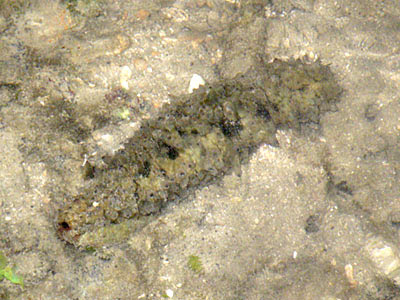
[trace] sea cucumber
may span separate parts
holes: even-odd
[[[225,174],[240,166],[259,145],[265,143],[276,144],[275,134],[277,126],[298,128],[302,123],[313,122],[318,123],[322,112],[330,109],[332,103],[336,101],[341,90],[329,68],[318,63],[306,64],[299,61],[277,61],[270,63],[261,62],[247,72],[233,79],[223,81],[196,90],[193,94],[184,96],[163,108],[154,118],[144,121],[136,134],[125,143],[123,148],[112,157],[105,157],[106,167],[95,171],[89,186],[82,191],[60,211],[56,224],[59,237],[70,243],[79,245],[79,240],[86,232],[133,218],[139,219],[159,213],[167,202],[180,199],[195,189],[211,183]]]

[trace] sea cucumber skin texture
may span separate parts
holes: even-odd
[[[132,218],[142,218],[148,215],[159,213],[166,202],[184,198],[189,192],[208,184],[237,168],[248,159],[249,154],[260,144],[276,144],[275,134],[277,126],[298,127],[300,123],[311,122],[318,122],[321,112],[328,110],[341,91],[328,68],[318,63],[306,64],[296,61],[286,62],[276,61],[271,64],[261,63],[246,73],[233,79],[198,89],[194,93],[175,100],[172,104],[163,108],[157,116],[144,122],[136,134],[125,143],[123,148],[112,157],[105,158],[107,167],[96,171],[89,187],[86,188],[61,210],[58,216],[56,225],[60,237],[70,243],[78,245],[81,236],[100,227]]]

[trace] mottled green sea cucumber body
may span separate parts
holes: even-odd
[[[318,122],[321,112],[328,109],[341,91],[328,68],[317,63],[309,64],[276,61],[270,65],[263,63],[237,78],[201,88],[165,107],[154,118],[144,121],[137,133],[124,144],[124,148],[114,156],[105,158],[107,167],[96,171],[89,187],[83,191],[59,213],[57,222],[58,232],[63,239],[76,245],[84,234],[110,224],[120,223],[126,219],[139,218],[159,213],[166,202],[183,198],[187,193],[212,182],[241,165],[258,145],[265,143],[276,144],[275,134],[277,126],[298,127],[300,123]]]

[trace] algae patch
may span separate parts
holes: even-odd
[[[16,275],[15,268],[10,265],[7,258],[0,251],[0,281],[4,279],[4,278],[15,284],[20,285],[23,289],[24,285],[24,281],[23,279],[20,275]]]
[[[188,266],[192,271],[196,273],[201,273],[203,270],[203,266],[200,257],[199,257],[195,255],[190,255],[188,258]]]
[[[143,122],[136,134],[125,143],[123,148],[113,156],[104,158],[107,167],[95,170],[89,186],[71,200],[59,214],[56,225],[61,238],[73,244],[82,246],[82,242],[89,233],[95,245],[96,236],[91,233],[99,231],[99,239],[104,235],[103,227],[133,218],[142,219],[160,212],[167,202],[181,199],[194,190],[215,181],[247,161],[250,154],[262,143],[276,144],[275,132],[278,126],[299,127],[301,123],[318,122],[322,112],[329,110],[341,91],[328,67],[318,64],[305,64],[298,61],[285,62],[279,61],[270,64],[260,61],[258,65],[250,69],[247,73],[230,80],[226,80],[197,90],[192,94],[176,99],[174,103],[163,108],[157,116]]]

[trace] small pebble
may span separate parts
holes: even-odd
[[[193,93],[194,90],[199,88],[200,86],[205,84],[205,82],[203,78],[199,75],[197,74],[193,74],[192,78],[191,78],[188,90],[189,94]]]
[[[110,134],[105,134],[98,137],[99,143],[99,144],[102,143],[100,144],[107,143],[112,143],[114,140],[112,135]],[[95,138],[96,140],[96,137]]]
[[[148,10],[140,9],[135,15],[138,19],[143,20],[144,20],[150,16],[150,12]]]
[[[120,83],[121,87],[125,89],[125,90],[129,90],[129,85],[128,81],[131,77],[132,76],[132,72],[130,68],[127,66],[125,66],[121,68],[120,75]]]
[[[139,58],[138,59],[134,59],[133,64],[134,62],[135,69],[139,71],[143,71],[146,70],[147,66],[147,62],[143,59]]]
[[[389,279],[398,287],[400,286],[400,258],[399,249],[393,244],[386,241],[383,237],[379,236],[372,236],[369,240],[364,248],[369,258],[373,263],[375,265],[377,274],[384,274]]]
[[[165,77],[168,81],[174,81],[176,77],[172,74],[171,73],[167,73],[166,72]]]
[[[346,266],[345,264],[345,271],[346,277],[351,286],[355,286],[357,285],[357,281],[354,278],[354,273],[353,266],[351,264],[347,264]]]
[[[196,0],[196,5],[200,8],[207,5],[207,1],[205,0]]]
[[[170,298],[172,298],[174,294],[173,290],[169,289],[166,290],[166,295]]]
[[[181,8],[173,7],[169,7],[161,9],[161,12],[164,17],[173,21],[177,23],[180,23],[188,20],[189,18],[188,14],[182,9]]]

